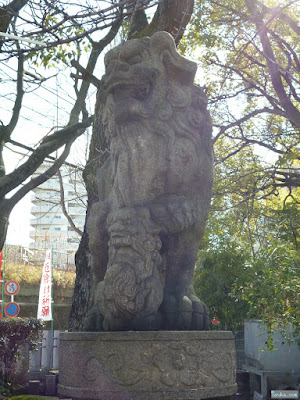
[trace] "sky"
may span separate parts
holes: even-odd
[[[32,196],[32,192],[30,192],[15,206],[10,216],[6,243],[8,244],[21,245],[28,248],[30,241],[30,230],[32,229],[30,226],[30,219],[33,217],[30,212],[32,204],[31,202]],[[77,139],[74,145],[73,149],[67,161],[77,164],[84,164],[86,157],[86,148],[87,144],[85,138]],[[11,151],[5,151],[6,164],[5,162],[7,173],[8,173],[18,165],[23,157],[19,154],[15,154]],[[30,136],[33,138],[42,135],[43,130],[42,128],[35,133],[31,130]],[[24,124],[20,123],[19,129],[23,132],[18,132],[17,137],[21,136],[24,131]]]
[[[26,75],[24,75],[24,82],[25,93],[20,117],[16,128],[13,133],[12,139],[25,145],[33,147],[46,135],[52,132],[53,127],[64,127],[69,120],[69,113],[74,103],[75,94],[73,85],[74,81],[70,77],[71,70],[62,64],[48,69],[41,67],[36,67],[30,71],[44,76],[47,80],[33,90],[31,85],[26,84]],[[7,238],[7,244],[29,245],[30,220],[34,216],[30,214],[32,196],[30,193],[15,206],[10,216]],[[0,100],[0,123],[7,124],[10,119],[15,97],[16,89],[15,83],[17,66],[16,60],[13,58],[7,61],[0,60],[0,81],[1,85]],[[4,157],[6,173],[10,172],[26,159],[26,150],[8,144],[4,151]],[[68,161],[77,164],[84,165],[87,153],[87,138],[79,138],[73,145]],[[90,113],[94,112],[96,88],[92,86],[87,101],[87,107]],[[94,74],[100,79],[103,74],[103,64],[100,58]],[[108,31],[95,32],[95,39],[97,40]],[[86,64],[87,57],[83,54],[80,59],[81,66]],[[107,3],[96,2],[96,6],[107,8]],[[24,41],[21,46],[28,46]],[[90,128],[87,137],[92,133]],[[116,45],[117,37],[112,45]],[[28,13],[24,7],[23,12]],[[25,26],[20,26],[23,31]]]
[[[13,134],[13,139],[29,146],[35,146],[43,137],[49,133],[52,127],[65,125],[68,120],[68,113],[73,103],[73,88],[66,84],[67,80],[65,74],[60,71],[52,70],[52,74],[58,72],[58,75],[52,79],[52,82],[48,81],[40,88],[36,92],[25,94],[23,102],[23,106],[18,124]],[[21,245],[28,248],[30,240],[29,234],[30,230],[30,218],[34,217],[30,214],[32,193],[29,193],[17,204],[10,215],[6,244]],[[2,95],[6,100],[1,99],[0,106],[0,118],[4,123],[8,123],[12,106],[11,105],[15,88],[13,80],[15,71],[8,66],[0,70],[0,78],[5,81],[1,83]],[[27,151],[9,144],[4,151],[4,156],[6,173],[10,172],[27,159],[26,158]],[[73,147],[71,154],[68,159],[69,162],[84,164],[86,156],[87,146],[85,139],[77,139]],[[94,98],[91,97],[88,101],[88,106],[92,111],[94,107]]]
[[[32,218],[30,213],[31,203],[31,194],[28,194],[17,204],[11,214],[9,224],[6,242],[8,244],[21,245],[28,248],[30,240],[29,234],[30,230],[30,218]]]

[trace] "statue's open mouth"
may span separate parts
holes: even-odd
[[[145,69],[143,76],[140,71],[133,71],[130,73],[112,73],[108,76],[104,78],[104,86],[106,91],[113,96],[114,106],[114,115],[116,123],[125,123],[131,120],[137,120],[141,118],[146,118],[153,113],[152,107],[153,99],[153,94],[155,93],[156,79],[159,74],[156,69]]]
[[[144,82],[140,83],[119,83],[114,84],[112,88],[110,90],[113,94],[114,98],[116,102],[121,101],[125,99],[131,98],[135,99],[139,101],[145,101],[149,96],[152,90],[151,84],[148,82]]]

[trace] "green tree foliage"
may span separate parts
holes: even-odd
[[[196,285],[201,297],[218,317],[222,328],[236,329],[244,318],[259,318],[265,321],[270,331],[275,327],[286,328],[288,324],[300,327],[299,272],[299,202],[300,170],[299,165],[300,95],[300,25],[300,9],[298,1],[248,0],[227,1],[211,0],[197,0],[189,29],[180,44],[180,50],[197,59],[207,91],[214,126],[213,135],[215,154],[215,183],[212,207],[207,226],[206,236],[201,248],[196,273]],[[232,313],[230,319],[226,313],[230,308]]]
[[[190,29],[180,47],[191,55],[196,51],[200,54],[199,63],[203,69],[215,127],[213,140],[225,142],[227,146],[226,153],[219,159],[233,155],[245,148],[256,145],[256,149],[260,149],[260,153],[271,155],[273,162],[264,164],[265,174],[258,174],[258,189],[264,190],[268,186],[270,191],[275,191],[278,186],[294,187],[300,184],[299,169],[288,161],[299,159],[299,148],[300,112],[299,105],[300,83],[299,79],[300,69],[299,55],[300,51],[300,9],[298,1],[284,1],[280,3],[272,0],[262,0],[213,1],[197,0]],[[279,159],[275,165],[274,159]]]
[[[269,333],[269,349],[273,346],[272,331],[278,329],[284,332],[292,325],[295,329],[295,335],[300,333],[300,265],[299,240],[300,229],[299,216],[300,189],[294,189],[293,193],[284,188],[273,194],[251,191],[252,195],[250,199],[246,189],[255,184],[255,175],[250,172],[263,170],[257,159],[248,149],[238,153],[216,168],[216,179],[212,207],[204,240],[201,247],[195,277],[196,290],[203,300],[210,308],[212,317],[217,316],[220,322],[219,328],[234,330],[243,326],[243,321],[248,318],[264,320]],[[244,179],[233,180],[232,175],[226,179],[227,166],[230,170],[234,167],[239,168],[241,164],[244,169]],[[216,153],[224,147],[216,146]],[[227,185],[231,185],[231,189],[225,190]]]
[[[217,328],[224,330],[235,330],[242,329],[245,318],[249,311],[249,303],[243,299],[238,301],[232,292],[237,282],[244,278],[247,260],[247,254],[243,252],[233,241],[225,241],[213,250],[204,250],[200,251],[195,273],[195,285],[197,293],[208,306],[210,311],[211,318],[217,317],[219,321]]]
[[[258,249],[255,256],[252,260],[247,272],[248,276],[243,285],[237,284],[234,292],[237,299],[245,300],[249,303],[250,309],[249,316],[253,318],[262,318],[271,332],[274,328],[285,331],[292,324],[295,328],[295,333],[299,335],[300,331],[300,268],[299,237],[300,230],[299,223],[299,207],[300,193],[298,188],[293,197],[287,197],[284,191],[272,199],[268,198],[263,207],[261,217],[256,224],[256,231],[253,236]]]
[[[237,280],[233,295],[237,301],[247,302],[249,306],[248,318],[261,319],[266,325],[267,329],[270,334],[275,330],[281,331],[284,335],[288,331],[290,326],[293,326],[295,335],[300,344],[299,338],[300,330],[300,291],[299,264],[296,265],[293,255],[283,245],[282,247],[274,248],[272,252],[254,261],[252,265],[248,266],[247,273],[247,277],[242,284]],[[272,338],[269,339],[269,346],[273,346]]]

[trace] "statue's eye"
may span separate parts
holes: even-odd
[[[133,65],[133,64],[137,64],[142,62],[142,57],[139,55],[135,55],[137,56],[134,56],[130,58],[127,60],[128,64]]]

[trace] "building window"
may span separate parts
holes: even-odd
[[[80,241],[76,238],[68,238],[67,241],[69,243],[74,243],[78,244],[79,242]]]

